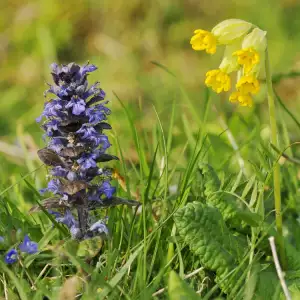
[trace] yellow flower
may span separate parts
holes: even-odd
[[[233,56],[237,56],[237,60],[238,64],[244,66],[244,73],[247,74],[252,70],[254,66],[258,64],[260,61],[260,56],[258,52],[254,48],[250,47],[251,48],[242,49],[234,52],[233,55]]]
[[[252,24],[238,19],[228,19],[218,24],[213,28],[211,32],[204,30],[200,29],[194,30],[194,35],[191,39],[190,43],[193,49],[198,51],[202,50],[206,50],[207,53],[212,54],[216,53],[216,48],[217,44],[223,44],[225,45],[233,43],[236,40],[244,36],[253,26]]]
[[[246,34],[253,26],[251,23],[238,19],[228,19],[221,22],[215,26],[212,30],[212,34],[216,37],[219,44],[230,44],[237,39],[240,38]]]
[[[245,75],[247,76],[242,76],[237,83],[236,86],[237,91],[245,95],[250,93],[253,94],[259,93],[258,92],[260,88],[259,81],[252,75]]]
[[[220,93],[223,91],[229,91],[231,87],[231,81],[229,75],[225,72],[219,69],[214,69],[216,70],[211,70],[206,73],[206,78],[205,83],[207,86],[212,88],[215,92]]]
[[[253,103],[252,97],[248,94],[244,94],[238,91],[232,93],[229,98],[230,102],[238,102],[241,106],[245,106],[252,107]]]
[[[244,67],[244,74],[255,73],[259,73],[263,59],[260,59],[264,56],[264,52],[266,48],[266,31],[262,31],[262,30],[258,28],[254,28],[250,33],[245,36],[243,40],[241,49],[233,53],[233,56],[237,56],[238,63]]]
[[[214,54],[216,51],[216,47],[217,41],[215,37],[211,32],[199,29],[198,29],[194,31],[194,36],[191,38],[190,43],[191,44],[193,49],[198,51],[202,50],[206,50],[206,52],[210,54]]]

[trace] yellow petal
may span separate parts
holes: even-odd
[[[206,78],[205,83],[207,86],[212,88],[215,92],[220,93],[223,91],[229,91],[231,87],[231,81],[230,76],[226,73],[219,69],[215,69],[217,70],[211,70],[206,73]]]
[[[245,75],[247,76],[242,76],[239,80],[236,85],[236,89],[243,94],[257,94],[260,88],[259,82],[254,76],[250,75]]]
[[[200,29],[198,29],[194,31],[195,35],[191,37],[190,44],[191,44],[193,49],[197,51],[205,50],[206,52],[210,54],[214,54],[216,51],[216,39],[214,35],[211,32]]]

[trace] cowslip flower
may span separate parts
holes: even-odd
[[[37,122],[43,122],[41,126],[45,132],[46,137],[48,138],[46,147],[38,151],[38,155],[43,162],[50,167],[50,180],[47,187],[41,190],[42,194],[49,192],[55,196],[45,199],[45,207],[51,211],[57,221],[67,226],[70,231],[72,238],[79,239],[88,238],[87,233],[91,225],[89,211],[96,208],[107,207],[112,203],[123,204],[114,195],[117,189],[110,184],[112,177],[109,168],[99,168],[98,163],[119,159],[105,152],[112,146],[105,132],[112,128],[106,121],[111,112],[106,105],[109,101],[104,101],[105,93],[99,86],[98,82],[89,86],[87,79],[88,74],[95,71],[97,67],[90,64],[80,66],[74,63],[60,66],[54,63],[51,66],[53,83],[45,93],[45,96],[52,95],[51,99],[47,100],[44,106],[44,110],[39,118],[37,118]],[[52,210],[54,208],[64,208],[66,212],[62,215]],[[77,218],[73,214],[77,209]],[[34,207],[31,211],[37,211]]]
[[[229,45],[225,47],[224,55],[218,69],[211,70],[206,73],[206,77],[205,84],[217,93],[226,92],[231,89],[231,82],[230,73],[234,71],[238,70],[239,66],[236,60],[233,56],[233,54],[236,50],[240,48],[241,42],[240,38],[238,40]]]
[[[11,264],[15,263],[18,259],[18,253],[16,249],[12,249],[8,251],[5,257],[5,263],[7,264]]]
[[[198,51],[203,50],[210,54],[215,54],[216,50],[218,44],[222,44],[224,45],[229,44],[233,42],[237,39],[245,35],[251,28],[253,24],[237,19],[230,19],[219,23],[213,28],[211,32],[202,29],[198,29],[194,31],[194,36],[191,37],[190,43],[193,49]]]
[[[253,101],[252,97],[248,94],[244,94],[240,92],[237,91],[232,93],[229,98],[229,101],[233,103],[238,103],[242,106],[245,106],[252,107],[253,103]]]
[[[257,94],[260,88],[259,83],[256,77],[252,75],[245,75],[247,76],[242,76],[238,81],[236,85],[236,89],[243,94]]]
[[[258,66],[261,61],[261,55],[262,57],[266,48],[266,31],[262,31],[262,30],[258,28],[254,28],[248,35],[246,35],[243,41],[241,49],[233,53],[234,56],[237,56],[237,60],[240,65],[243,66],[245,74],[248,74],[253,70],[255,66]]]
[[[24,252],[30,254],[35,254],[38,250],[38,244],[35,242],[30,240],[30,239],[28,235],[25,235],[23,242],[19,245],[19,248],[21,252]]]
[[[226,92],[231,91],[231,73],[237,72],[237,82],[235,85],[236,91],[233,91],[229,97],[230,102],[234,102],[238,103],[242,106],[252,106],[253,102],[252,95],[258,94],[260,87],[258,78],[264,59],[264,54],[266,47],[266,32],[256,27],[253,29],[253,24],[237,19],[230,19],[222,22],[215,26],[211,32],[200,30],[195,31],[196,34],[192,37],[191,42],[193,49],[198,50],[206,50],[207,53],[214,53],[218,44],[225,45],[224,55],[218,69],[209,70],[206,74],[205,84],[217,93]]]
[[[237,92],[232,93],[230,97],[230,101],[237,100],[241,106],[252,106],[253,101],[251,96],[258,93],[260,89],[260,85],[258,79],[259,73],[262,67],[263,67],[264,55],[267,45],[266,36],[266,32],[258,28],[254,28],[249,34],[244,37],[242,44],[241,49],[233,53],[233,56],[237,57],[237,61],[241,68],[242,75],[237,82],[236,87]],[[251,102],[249,99],[251,98]]]
[[[216,70],[211,70],[206,73],[206,78],[205,83],[207,86],[212,88],[215,92],[220,93],[223,91],[229,91],[231,87],[231,80],[229,75],[225,72],[220,69],[214,69]]]

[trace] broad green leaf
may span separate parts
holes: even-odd
[[[199,256],[201,264],[206,268],[216,272],[218,282],[224,281],[220,284],[222,289],[227,290],[230,286],[227,281],[227,276],[232,272],[234,273],[238,258],[242,256],[242,248],[238,241],[231,233],[227,227],[220,213],[217,209],[198,202],[193,202],[178,210],[174,215],[175,223],[180,235],[189,246],[192,252],[198,256]]]
[[[89,239],[86,239],[80,242],[78,248],[77,252],[77,256],[87,259],[90,259],[94,257],[98,254],[101,249],[103,244],[103,239],[99,236],[94,237]]]

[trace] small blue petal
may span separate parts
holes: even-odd
[[[12,249],[8,251],[5,257],[5,263],[7,264],[11,264],[15,263],[18,259],[18,253],[16,249]]]
[[[60,217],[56,218],[57,222],[63,223],[64,224],[69,228],[71,228],[75,226],[75,227],[79,227],[78,226],[77,222],[78,223],[75,219],[70,210],[66,210],[65,215],[62,217]]]
[[[33,254],[37,252],[38,250],[38,244],[35,242],[31,241],[28,235],[25,235],[23,243],[22,242],[19,246],[20,251],[23,252],[30,254]]]
[[[79,235],[80,237],[80,234],[81,232],[79,228],[74,225],[74,227],[73,225],[70,229],[70,231],[72,238],[77,238]]]
[[[80,72],[81,76],[85,75],[86,73],[95,71],[97,68],[95,65],[90,65],[88,64],[86,65],[82,67],[81,66]]]
[[[88,229],[93,232],[97,232],[99,234],[103,233],[108,234],[108,229],[107,227],[102,220],[97,221],[96,223],[92,224],[90,228]]]
[[[68,108],[72,108],[72,113],[75,115],[79,115],[83,112],[84,112],[86,108],[86,104],[85,101],[79,98],[72,97],[71,101],[69,101],[67,105],[64,107]]]
[[[101,192],[109,199],[111,198],[116,191],[116,188],[112,186],[111,185],[109,181],[104,181],[100,189],[98,190]]]

